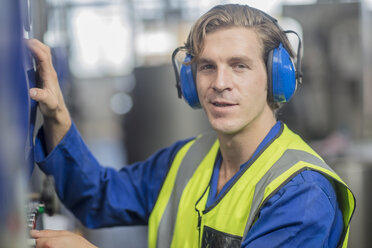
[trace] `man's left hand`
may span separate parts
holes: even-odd
[[[85,239],[81,236],[68,231],[46,230],[40,230],[42,231],[35,230],[31,230],[30,234],[36,241],[36,248],[64,248],[68,247],[85,248],[98,248],[92,244]]]

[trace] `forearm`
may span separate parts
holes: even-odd
[[[71,126],[71,119],[68,111],[66,107],[64,105],[62,109],[58,109],[56,115],[53,117],[48,117],[44,116],[44,126],[46,151],[48,155],[52,150],[53,150],[66,134],[70,128]]]
[[[43,129],[38,133],[35,143],[35,159],[39,166],[43,172],[54,177],[55,181],[55,189],[59,197],[66,207],[70,209],[86,226],[93,228],[118,225],[122,225],[145,224],[147,217],[146,207],[141,204],[144,201],[143,194],[136,194],[137,190],[132,187],[137,187],[132,183],[132,174],[126,171],[120,172],[110,168],[102,167],[92,154],[79,134],[74,124],[71,124],[71,127],[62,139],[53,150],[48,155],[46,149],[46,133]]]
[[[100,197],[103,197],[100,191],[102,189],[100,176],[101,167],[98,162],[91,153],[78,132],[73,123],[70,128],[64,135],[52,151],[48,151],[47,142],[56,142],[49,139],[57,139],[56,135],[52,136],[50,131],[45,131],[46,125],[39,131],[35,141],[35,161],[43,172],[54,177],[55,183],[55,189],[60,199],[64,204],[68,208],[77,215],[77,217],[83,221],[90,215],[92,208],[96,208],[97,204],[93,201],[99,201]],[[55,128],[55,125],[64,125],[60,123],[55,123],[55,118],[46,123],[51,124],[51,128]],[[49,149],[52,145],[49,144]]]
[[[175,155],[190,139],[177,142],[171,146],[160,150],[146,160],[124,167],[119,172],[111,168],[102,167],[89,150],[73,122],[71,127],[52,152],[46,155],[45,133],[41,129],[35,140],[35,160],[46,174],[54,175],[58,195],[68,208],[86,225],[92,228],[119,225],[145,225],[152,210],[169,169]]]

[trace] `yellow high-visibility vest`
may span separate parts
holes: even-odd
[[[168,247],[213,247],[213,242],[219,242],[220,248],[229,243],[229,247],[239,247],[258,217],[259,211],[266,201],[291,179],[304,170],[312,170],[321,173],[333,182],[337,195],[339,205],[343,215],[344,228],[338,247],[347,247],[349,224],[355,208],[355,199],[351,191],[338,175],[328,166],[316,152],[312,149],[297,135],[284,124],[282,129],[277,136],[252,162],[240,176],[213,205],[206,209],[206,204],[209,193],[209,186],[215,162],[219,148],[219,143],[214,133],[200,136],[184,145],[177,153],[170,168],[149,219],[149,247],[163,248]]]

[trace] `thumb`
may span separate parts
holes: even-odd
[[[36,88],[32,88],[29,90],[29,94],[32,99],[39,102],[40,101],[46,100],[45,99],[46,95],[43,89]]]
[[[40,104],[39,106],[41,111],[44,116],[53,116],[58,107],[58,101],[57,97],[53,97],[53,94],[46,89],[34,88],[29,89],[29,94],[32,99],[36,101]]]
[[[39,230],[30,230],[30,236],[34,238],[39,238],[41,235]]]
[[[68,231],[62,230],[50,230],[47,229],[43,230],[30,230],[30,233],[31,237],[36,238],[46,238],[64,236],[71,235],[72,233]]]

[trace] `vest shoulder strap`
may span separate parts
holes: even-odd
[[[298,174],[306,170],[312,170],[317,171],[329,178],[333,179],[337,184],[336,190],[340,187],[345,188],[352,194],[346,185],[328,165],[320,158],[310,153],[301,150],[287,149],[283,154],[260,180],[256,185],[249,217],[244,232],[243,241],[247,235],[247,234],[257,219],[260,211],[265,202],[281,188],[281,186],[285,184]],[[270,184],[290,170],[293,170],[283,178],[280,179],[281,185],[277,186],[273,191],[267,194],[266,190]],[[348,222],[345,223],[344,234],[340,243],[342,243],[348,228],[348,224],[351,218],[352,212],[351,215],[343,220]],[[299,162],[304,162],[310,166],[303,165],[295,167]],[[350,209],[350,206],[340,206],[342,210]],[[348,205],[349,201],[340,200],[339,203],[343,202]],[[337,194],[341,197],[345,197],[345,194]]]
[[[215,142],[217,138],[216,134],[212,132],[199,136],[191,146],[187,152],[184,158],[181,163],[178,171],[176,176],[175,183],[166,207],[159,224],[157,239],[157,247],[170,247],[172,242],[175,224],[177,216],[178,205],[183,192],[187,184],[199,165]]]

